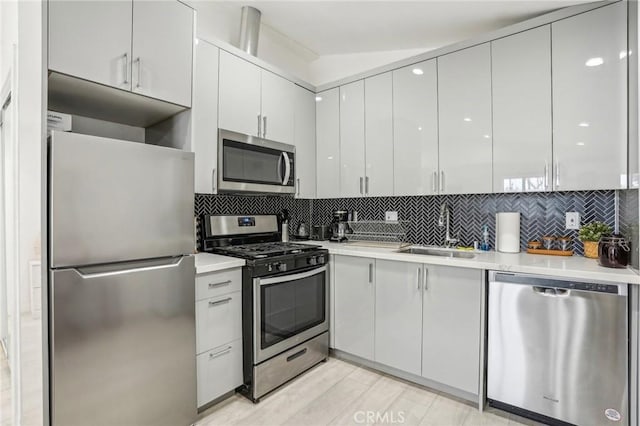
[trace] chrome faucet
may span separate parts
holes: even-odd
[[[438,226],[441,227],[445,226],[446,228],[445,239],[444,246],[448,248],[454,247],[458,243],[458,239],[451,237],[450,232],[450,211],[446,203],[442,203],[440,210],[440,213],[438,221]]]

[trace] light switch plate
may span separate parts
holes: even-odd
[[[580,225],[580,213],[578,212],[566,212],[566,229],[579,229]]]
[[[385,214],[385,221],[397,221],[398,219],[398,212],[396,211],[386,211]]]

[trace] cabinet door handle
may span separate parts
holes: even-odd
[[[296,195],[300,196],[300,178],[297,178],[296,181],[297,184]]]
[[[363,177],[361,177],[359,178],[360,188],[360,193],[362,196],[363,192]]]
[[[560,187],[560,184],[559,161],[556,161],[555,174],[555,185],[556,189]]]
[[[365,178],[365,195],[368,195],[369,191],[369,178],[367,175]]]
[[[139,56],[135,61],[137,64],[137,77],[136,88],[140,88],[141,86],[141,60]]]
[[[261,137],[266,138],[267,128],[267,116],[263,116],[263,136]]]
[[[209,303],[209,307],[213,307],[218,305],[225,304],[231,301],[232,299],[232,297],[228,297],[228,298],[216,301],[210,301]]]
[[[123,80],[123,84],[127,84],[129,83],[128,78],[128,53],[125,52],[123,56],[124,56],[123,69],[123,74],[124,78]]]
[[[422,275],[422,267],[418,267],[417,270],[417,288],[419,291],[421,287]]]
[[[444,184],[445,176],[444,171],[441,170],[440,175],[440,182],[439,180],[440,192],[443,193],[444,191]]]
[[[369,283],[373,283],[373,265],[371,262],[369,265]]]
[[[209,358],[210,360],[218,357],[231,351],[232,347],[233,346],[228,346],[227,348],[215,353],[211,353],[209,354]]]
[[[231,284],[232,281],[230,280],[226,280],[226,281],[215,283],[210,283],[208,284],[208,288],[210,289]]]
[[[260,114],[257,115],[258,125],[258,129],[257,133],[258,137],[261,137],[262,133],[262,119]]]
[[[432,177],[432,192],[435,194],[437,191],[437,173],[438,172],[434,171]]]
[[[544,171],[544,186],[545,190],[548,190],[549,185],[548,172],[548,164],[549,163],[545,162]]]
[[[215,193],[216,191],[216,168],[212,168],[212,193]]]
[[[428,270],[425,266],[424,270],[424,274],[423,279],[424,277],[424,282],[423,287],[426,292],[428,289]]]

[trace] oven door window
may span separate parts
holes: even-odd
[[[326,302],[325,271],[307,278],[261,286],[260,290],[261,306],[261,349],[265,349],[292,336],[325,322]]]
[[[282,185],[285,174],[285,168],[283,156],[281,151],[276,150],[254,145],[223,139],[223,177],[224,181],[264,184],[277,185]]]

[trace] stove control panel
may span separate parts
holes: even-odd
[[[253,270],[253,276],[266,276],[286,273],[295,274],[297,270],[303,270],[324,265],[328,262],[328,253],[324,249],[311,252],[306,252],[293,254],[270,259],[260,259],[252,263],[248,262]]]

